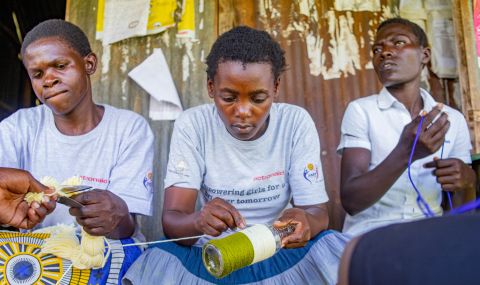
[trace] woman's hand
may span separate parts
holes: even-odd
[[[298,208],[291,208],[284,211],[281,217],[276,221],[272,224],[276,228],[282,228],[286,227],[290,225],[295,227],[294,232],[282,239],[282,247],[289,248],[294,248],[303,247],[311,238],[311,231],[309,222],[307,217],[307,213],[304,209]]]
[[[441,185],[443,191],[455,192],[458,191],[473,190],[475,187],[476,175],[474,171],[471,167],[460,160],[455,158],[451,158],[443,159],[434,158],[434,160],[424,165],[425,168],[435,168],[432,172],[437,178],[437,182]]]
[[[37,224],[43,221],[46,215],[50,213],[54,210],[56,205],[55,201],[55,197],[44,196],[44,201],[40,204],[34,201],[29,207],[27,203],[24,199],[27,192],[41,192],[50,193],[54,191],[48,188],[40,183],[28,172],[20,169],[0,168],[0,223],[9,225],[14,227],[28,229],[32,228]]]
[[[243,228],[246,226],[244,219],[236,208],[221,198],[214,198],[203,206],[201,210],[197,214],[194,222],[195,228],[198,231],[211,236],[217,236],[228,229]]]
[[[91,190],[73,197],[71,197],[85,206],[78,208],[70,208],[70,214],[75,217],[78,224],[81,225],[86,232],[92,235],[99,236],[107,236],[110,238],[123,238],[131,236],[134,230],[134,223],[129,213],[128,206],[121,198],[110,191],[106,190]],[[125,228],[119,232],[118,228]]]
[[[444,105],[440,104],[436,106],[428,113],[424,117],[413,158],[413,161],[419,159],[420,159],[432,154],[440,149],[445,139],[445,136],[450,126],[450,122],[448,120],[448,115],[440,110]],[[417,116],[414,120],[405,126],[400,138],[399,145],[409,153],[413,146],[414,141],[418,131],[418,126],[422,116]],[[437,117],[438,115],[438,119],[434,119]]]

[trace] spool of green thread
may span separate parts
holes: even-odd
[[[248,237],[241,232],[237,232],[222,239],[212,240],[205,245],[202,253],[204,264],[209,272],[217,278],[222,278],[236,270],[242,268],[251,264],[254,258],[254,249]]]
[[[211,240],[203,246],[202,255],[203,262],[208,272],[217,278],[222,278],[239,269],[252,264],[263,260],[275,254],[275,252],[281,248],[281,239],[294,231],[294,227],[290,226],[283,229],[276,229],[269,225],[258,224],[220,239],[215,239]]]

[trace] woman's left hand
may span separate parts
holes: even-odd
[[[34,202],[30,206],[24,201],[25,195],[29,192],[39,193],[42,192],[49,194],[54,191],[39,183],[29,172],[20,169],[6,168],[0,167],[0,224],[7,224],[14,227],[26,229],[30,229],[39,223],[42,222],[46,215],[50,213],[54,210],[56,205],[55,201],[56,197],[52,196],[45,196],[42,203]]]
[[[284,211],[281,217],[276,221],[272,225],[276,228],[283,228],[289,225],[293,225],[295,228],[294,232],[282,239],[282,247],[289,248],[296,248],[305,246],[311,237],[311,232],[310,225],[308,220],[306,211],[300,208],[291,208]]]
[[[462,161],[460,159],[454,158],[439,159],[435,156],[434,160],[424,165],[425,168],[435,168],[431,173],[437,177],[437,181],[441,186],[443,191],[453,192],[460,191],[470,190],[474,191],[475,187],[476,179],[476,175],[473,169]]]
[[[70,208],[70,214],[75,217],[78,224],[82,226],[87,233],[96,236],[107,236],[119,227],[122,220],[124,220],[130,215],[129,213],[127,204],[119,197],[113,193],[107,190],[91,190],[73,197],[77,201],[84,205],[82,208]]]

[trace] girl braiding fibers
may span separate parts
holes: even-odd
[[[42,253],[49,253],[62,258],[70,260],[75,268],[82,269],[86,269],[99,268],[103,267],[108,257],[109,251],[105,256],[105,241],[108,245],[108,240],[103,236],[93,236],[89,234],[82,229],[81,234],[81,243],[76,235],[74,226],[59,225],[48,227],[35,232],[51,233],[51,237],[46,239],[42,246]],[[58,190],[60,184],[54,178],[46,176],[39,181],[49,187],[55,189],[55,192],[52,194],[68,196],[68,195]],[[30,204],[34,201],[41,203],[45,193],[26,193],[25,201]],[[68,186],[80,185],[81,181],[80,177],[72,177],[63,182],[61,185],[70,185]]]

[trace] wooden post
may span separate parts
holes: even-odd
[[[471,1],[457,0],[453,0],[453,12],[452,16],[457,37],[456,38],[457,50],[458,68],[463,104],[463,112],[468,115],[467,118],[471,131],[472,137],[473,153],[477,155],[480,151],[480,98],[479,89],[480,85],[478,61],[477,60],[476,43],[474,29]],[[463,201],[470,201],[475,199],[476,193],[469,193],[463,197]],[[477,180],[480,178],[477,170]]]
[[[217,14],[218,22],[218,33],[219,35],[227,31],[236,26],[244,25],[256,28],[256,7],[254,1],[227,0],[218,0],[218,16]]]
[[[463,112],[467,115],[467,119],[472,132],[473,153],[480,153],[480,84],[476,48],[475,36],[473,24],[473,16],[472,12],[471,1],[457,0],[453,0],[453,19],[455,31],[458,36],[456,37],[459,78],[461,89],[463,104]]]

